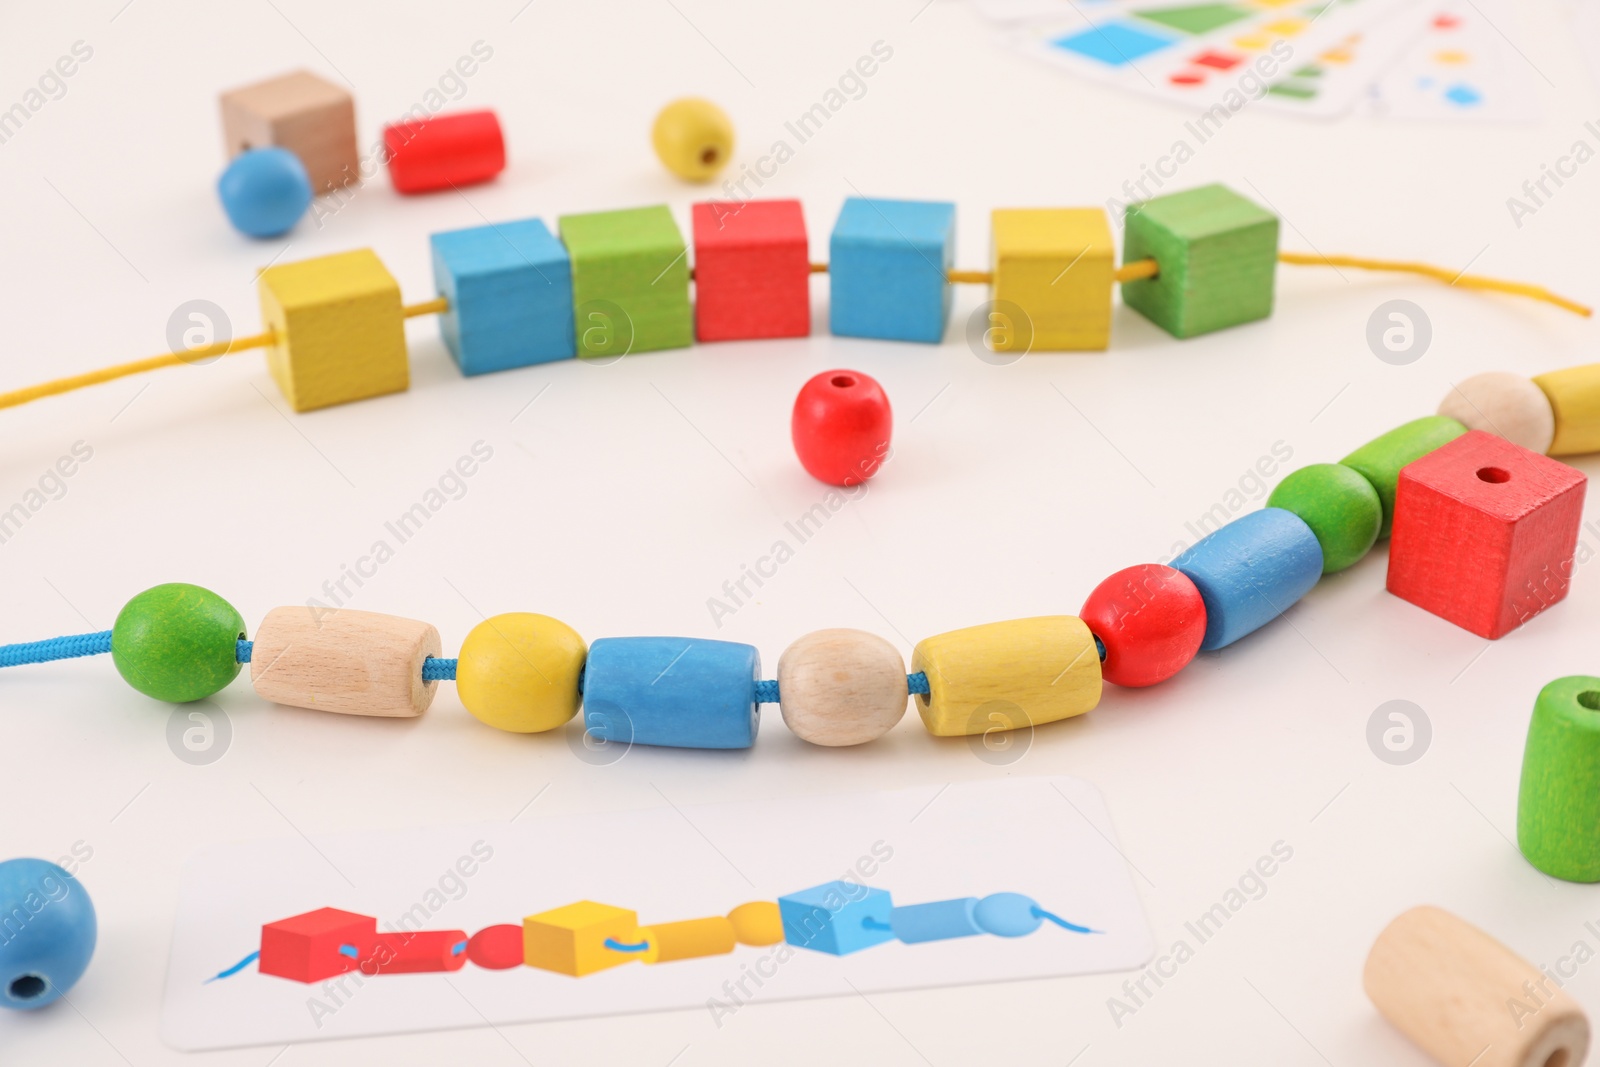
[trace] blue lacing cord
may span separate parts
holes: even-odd
[[[253,647],[253,642],[240,637],[236,643],[236,661],[241,664],[247,664],[251,662]]]
[[[1043,920],[1046,920],[1072,932],[1087,934],[1093,934],[1102,932],[1070,922],[1038,906],[1034,906],[1030,910],[1032,915]]]
[[[925,672],[917,672],[907,675],[908,694],[926,696],[930,694],[929,683]]]
[[[204,984],[227,978],[241,971],[257,960],[260,955],[259,951],[253,951],[237,963],[206,980]]]
[[[1105,645],[1098,635],[1093,635],[1099,658],[1102,663],[1106,660],[1107,650]]]
[[[604,947],[613,951],[632,953],[648,951],[651,944],[647,941],[636,943],[625,943],[612,938],[606,938],[603,942]]]
[[[0,667],[18,666],[109,653],[111,649],[112,632],[108,631],[64,636],[40,641],[0,646]]]
[[[755,684],[755,702],[759,704],[772,704],[780,702],[779,684],[777,680],[758,680]]]
[[[454,658],[439,658],[428,656],[424,661],[422,668],[422,681],[429,682],[448,680],[453,681],[456,677],[458,660]]]

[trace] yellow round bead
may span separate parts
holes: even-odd
[[[711,180],[730,160],[734,145],[734,127],[727,114],[714,103],[700,98],[683,98],[669,103],[656,117],[652,132],[654,150],[661,161],[673,174],[688,181],[703,182]]]
[[[776,903],[768,901],[754,901],[737,906],[727,916],[738,942],[750,946],[764,946],[778,943],[785,940],[780,910]]]
[[[580,704],[579,679],[587,654],[586,644],[574,630],[556,619],[534,613],[513,613],[494,616],[477,625],[466,637],[458,657],[456,684],[461,702],[473,715],[490,726],[513,732],[530,733],[547,731],[565,724],[576,714]]]

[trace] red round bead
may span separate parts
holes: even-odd
[[[1093,590],[1082,607],[1080,617],[1105,647],[1101,677],[1124,687],[1150,686],[1173,676],[1194,658],[1205,635],[1207,615],[1199,590],[1189,578],[1175,568],[1154,564],[1145,564],[1122,569],[1106,579]]]
[[[489,969],[508,969],[522,965],[524,961],[523,926],[515,924],[500,924],[487,927],[477,932],[469,939],[466,951],[467,956],[474,964]]]
[[[505,168],[506,156],[502,131],[496,114],[491,109],[433,116],[426,119],[385,127],[383,134],[391,181],[397,191],[404,194],[428,192],[486,181],[498,175]]]
[[[854,486],[872,477],[889,455],[893,418],[888,398],[879,383],[865,374],[849,370],[830,370],[815,376],[800,390],[794,406],[791,425],[793,444],[802,465],[813,477],[835,486]]]

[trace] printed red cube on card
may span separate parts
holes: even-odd
[[[504,169],[506,161],[504,141],[498,118],[492,110],[483,110],[444,115],[388,126],[383,132],[391,180],[396,190],[406,195],[474,184],[490,180]]]
[[[696,337],[705,341],[807,336],[810,332],[809,259],[807,237],[801,205],[796,199],[757,201],[712,201],[693,204],[693,224]]]
[[[1587,477],[1573,468],[1481,430],[1473,430],[1402,468],[1397,487],[1387,584],[1390,592],[1484,638],[1496,639],[1565,597],[1570,583]]]
[[[378,937],[375,918],[326,907],[262,926],[258,968],[260,972],[311,984],[354,969],[359,961],[370,952]]]

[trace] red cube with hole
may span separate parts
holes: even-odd
[[[872,477],[889,455],[893,415],[886,394],[876,380],[855,370],[836,370],[820,373],[809,380],[798,394],[792,414],[791,431],[796,453],[806,471],[821,481],[838,486],[855,486]]]
[[[1204,637],[1208,618],[1202,596],[1192,580],[1174,568],[1156,564],[1144,564],[1122,569],[1103,581],[1092,591],[1080,611],[1080,618],[1105,648],[1100,671],[1105,680],[1124,687],[1145,687],[1174,676],[1196,656]]]
[[[258,965],[259,972],[307,983],[313,983],[355,969],[361,958],[369,954],[377,940],[376,918],[325,907],[262,926]]]
[[[798,200],[755,200],[747,201],[708,201],[692,205],[696,334],[699,341],[709,341],[807,336],[810,332],[810,270],[806,229],[801,206]]]
[[[404,194],[422,193],[484,182],[496,177],[505,168],[506,156],[503,135],[496,115],[491,109],[443,115],[387,126],[383,133],[391,181],[396,190]]]
[[[1570,585],[1587,477],[1569,466],[1483,431],[1473,430],[1406,466],[1399,474],[1387,582],[1388,591],[1482,637],[1495,640],[1565,597]]]

